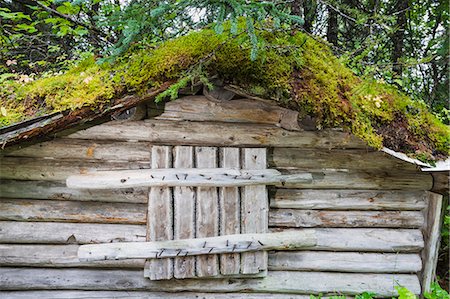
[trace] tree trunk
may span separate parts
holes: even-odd
[[[393,64],[393,69],[394,77],[401,77],[403,69],[402,65],[400,64],[400,60],[403,55],[404,41],[407,18],[406,14],[409,6],[408,0],[396,0],[394,6],[394,12],[397,13],[396,30],[392,36],[391,40],[393,45],[392,55],[391,56],[391,60]]]
[[[328,9],[328,16],[327,35],[327,41],[333,45],[337,45],[338,37],[338,23],[337,12],[331,8],[329,6]]]

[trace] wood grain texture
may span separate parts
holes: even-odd
[[[417,166],[403,161],[383,152],[374,150],[348,149],[334,149],[330,150],[324,149],[285,148],[284,148],[274,148],[271,152],[268,159],[270,167],[281,168],[316,169],[351,169],[381,171],[390,171],[394,169],[398,170],[417,171]]]
[[[426,191],[395,191],[373,190],[338,190],[340,189],[328,190],[298,189],[275,189],[274,195],[270,199],[270,208],[277,208],[308,209],[318,210],[322,209],[327,210],[415,210],[420,211],[426,207]]]
[[[66,138],[59,138],[51,141],[40,143],[16,150],[4,153],[7,156],[41,158],[62,159],[79,160],[108,161],[150,161],[150,143],[146,142],[117,142],[81,140]]]
[[[265,233],[268,229],[268,196],[266,186],[248,186],[242,188],[241,209],[241,229],[242,233]],[[267,252],[257,252],[255,253],[245,253],[241,255],[241,271],[243,274],[256,273],[263,271],[267,269]],[[265,148],[244,148],[242,154],[242,167],[245,169],[265,169],[267,161],[266,150]]]
[[[241,221],[240,192],[238,187],[225,187],[219,188],[220,212],[220,235],[240,234],[241,230]],[[220,257],[220,271],[222,275],[236,274],[240,273],[240,254],[234,254],[222,254]],[[239,148],[221,148],[221,167],[228,168],[240,168],[240,152]]]
[[[91,223],[111,223],[134,224],[145,224],[147,219],[145,204],[127,203],[109,203],[89,202],[73,201],[39,200],[9,199],[0,198],[0,220],[31,221],[64,222]]]
[[[441,233],[442,195],[430,192],[428,192],[428,206],[425,212],[426,221],[422,230],[423,232],[425,243],[425,247],[422,253],[423,266],[423,270],[421,274],[422,287],[424,292],[429,292],[431,284],[436,279],[436,267],[438,258]]]
[[[172,190],[166,187],[152,187],[149,192],[148,209],[147,236],[147,241],[156,241],[173,240],[173,213]],[[147,261],[144,271],[144,276],[148,277],[152,280],[171,279],[173,276],[173,259],[163,259],[153,260],[154,259]],[[160,168],[168,168],[172,167],[172,148],[168,146],[153,146],[151,156],[151,165],[153,169]]]
[[[146,141],[156,144],[215,146],[233,146],[244,147],[249,146],[272,147],[302,147],[331,149],[332,148],[367,148],[365,143],[350,134],[335,130],[307,131],[297,132],[284,130],[273,125],[232,123],[179,121],[147,120],[143,121],[128,122],[113,121],[74,133],[67,137],[80,139],[125,141],[129,140]]]
[[[196,193],[193,187],[174,187],[174,239],[189,239],[195,237],[195,217],[196,197]],[[194,148],[189,146],[175,146],[173,152],[174,168],[194,168]],[[174,259],[174,277],[182,279],[185,278],[195,277],[195,257],[179,257]]]
[[[339,211],[317,210],[280,209],[279,209],[272,209],[269,213],[269,225],[280,227],[297,227],[301,228],[310,227],[373,227],[398,228],[419,228],[423,226],[424,222],[423,214],[419,211]]]
[[[396,294],[394,287],[398,284],[406,287],[415,294],[420,294],[420,284],[416,275],[402,274],[384,274],[309,272],[294,272],[270,271],[266,277],[261,279],[228,279],[153,281],[144,278],[141,271],[131,270],[101,270],[79,269],[44,269],[10,268],[0,268],[0,290],[50,290],[54,289],[75,290],[134,290],[165,291],[176,292],[181,291],[204,292],[256,292],[292,294],[334,294],[338,292],[351,295],[355,295],[365,291],[375,292],[381,297],[388,297]]]
[[[197,189],[196,212],[196,237],[210,237],[219,235],[219,211],[218,192],[217,188],[198,187]],[[209,255],[207,256],[199,256],[196,260],[196,273],[198,277],[214,276],[220,273],[218,255]],[[195,147],[195,159],[197,168],[216,168],[218,165],[218,155],[217,148],[213,147]]]
[[[101,163],[89,161],[79,161],[57,160],[42,159],[18,157],[3,157],[1,160],[2,170],[0,173],[0,179],[29,180],[52,181],[64,181],[68,176],[76,174],[83,174],[96,171],[107,170],[141,169],[150,167],[150,162],[103,162]]]
[[[340,272],[363,273],[415,273],[420,271],[422,267],[421,259],[419,254],[376,253],[330,252],[312,251],[278,251],[269,254],[269,270],[298,271],[327,271]]]
[[[251,123],[268,124],[276,125],[287,130],[301,130],[298,123],[298,112],[263,102],[249,99],[238,99],[230,101],[213,101],[209,100],[204,96],[188,96],[169,102],[165,106],[165,112],[156,119],[175,120],[206,121],[223,122]]]
[[[24,244],[20,245],[14,244],[0,244],[0,266],[5,267],[11,266],[28,267],[39,267],[43,268],[48,267],[79,267],[102,268],[106,267],[111,268],[134,268],[143,269],[145,260],[143,259],[132,259],[116,261],[109,260],[97,261],[81,262],[77,256],[79,245],[48,245]]]
[[[129,242],[146,241],[146,230],[145,225],[106,224],[76,223],[44,222],[27,222],[5,221],[0,221],[0,243],[23,243],[46,244],[78,244],[95,243],[122,242],[131,241]]]
[[[0,291],[0,297],[6,299],[34,299],[38,298],[55,299],[85,299],[89,298],[108,299],[166,299],[177,298],[190,299],[241,299],[239,298],[248,299],[310,299],[310,296],[306,295],[285,294],[243,293],[234,294],[230,293],[203,293],[181,292],[173,293],[165,292],[125,291],[63,291],[59,290],[57,291],[14,291],[4,292]],[[321,297],[327,299],[329,297]]]

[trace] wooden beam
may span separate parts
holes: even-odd
[[[422,262],[419,254],[380,253],[342,252],[301,251],[277,251],[269,254],[269,269],[276,271],[325,271],[340,272],[363,273],[415,273],[420,271],[422,267]]]
[[[152,187],[187,187],[191,186],[204,187],[229,187],[259,185],[289,183],[301,182],[305,184],[311,182],[312,176],[307,173],[300,173],[289,175],[282,175],[276,170],[271,169],[255,170],[245,170],[218,168],[212,166],[209,168],[191,168],[183,169],[177,168],[155,169],[126,170],[108,171],[101,171],[77,175],[72,175],[67,178],[67,186],[71,188],[90,189],[107,189],[111,188]]]
[[[425,191],[403,191],[365,190],[342,190],[338,189],[330,190],[298,189],[283,189],[277,188],[270,200],[270,208],[276,208],[299,209],[328,210],[415,210],[419,211],[424,209],[427,205]]]
[[[146,141],[156,144],[215,146],[260,147],[292,147],[323,148],[327,149],[336,148],[367,148],[366,144],[361,140],[348,133],[337,130],[305,131],[300,132],[294,131],[288,131],[273,125],[233,123],[212,122],[175,121],[153,120],[144,120],[146,121],[126,122],[114,121],[77,132],[67,137],[72,138],[99,140]]]
[[[69,188],[66,185],[65,181],[39,181],[1,180],[0,189],[0,195],[5,198],[38,199],[65,200],[66,201],[89,201],[108,202],[141,203],[147,203],[148,199],[148,188],[132,188],[114,189],[92,190],[85,190]]]
[[[266,278],[256,279],[215,279],[195,280],[191,279],[162,281],[152,281],[143,277],[140,270],[60,269],[26,268],[12,268],[2,267],[0,271],[0,289],[5,290],[75,290],[100,290],[109,291],[113,290],[134,291],[165,291],[174,292],[189,291],[194,292],[235,293],[239,292],[250,293],[259,293],[298,294],[318,294],[327,295],[339,293],[349,295],[355,295],[364,292],[373,292],[382,298],[397,295],[394,285],[402,285],[415,294],[420,294],[420,282],[415,274],[378,274],[356,273],[307,272],[285,271],[270,271]]]
[[[0,220],[31,221],[63,222],[94,223],[111,223],[134,224],[145,224],[147,219],[145,208],[145,204],[129,203],[106,203],[73,201],[43,200],[6,199],[0,198]]]
[[[422,254],[423,266],[423,270],[421,273],[421,277],[423,292],[429,292],[431,284],[436,279],[436,268],[440,244],[442,216],[442,195],[430,192],[428,192],[428,206],[425,213],[426,222],[422,229],[425,241],[425,246]]]
[[[170,257],[185,256],[205,255],[221,253],[246,252],[268,250],[290,250],[302,248],[310,248],[315,246],[317,241],[314,230],[294,233],[284,232],[260,234],[240,234],[202,238],[164,241],[144,242],[128,242],[96,244],[83,245],[79,247],[78,254],[79,259],[83,261],[108,260],[145,258],[157,259]]]
[[[307,227],[363,227],[408,228],[419,228],[423,226],[424,220],[423,214],[419,211],[339,211],[317,210],[278,209],[272,209],[269,213],[269,226],[294,227],[304,228]]]

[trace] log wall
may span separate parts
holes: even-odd
[[[126,298],[145,294],[146,298],[270,298],[304,298],[311,294],[344,294],[353,295],[369,290],[385,297],[395,294],[394,285],[404,285],[418,295],[421,291],[421,281],[424,268],[429,269],[424,259],[430,259],[429,243],[437,244],[435,239],[423,235],[432,222],[429,218],[431,176],[419,172],[412,166],[380,152],[374,152],[350,135],[337,131],[288,131],[271,124],[256,124],[213,122],[190,122],[178,120],[150,120],[131,122],[111,122],[47,142],[3,154],[1,158],[0,187],[0,297],[5,298],[33,298],[37,297],[80,298],[85,295],[94,298]],[[149,194],[146,188],[107,190],[78,190],[65,187],[66,176],[99,170],[136,169],[151,168],[153,145],[187,145],[200,146],[266,147],[268,168],[274,168],[284,173],[308,172],[313,175],[313,182],[269,188],[269,210],[268,227],[270,231],[287,231],[312,230],[317,237],[317,245],[304,251],[271,251],[268,256],[268,275],[263,278],[216,278],[178,279],[167,281],[151,281],[143,276],[145,260],[79,262],[76,253],[80,244],[128,241],[145,241],[147,233],[147,211]],[[224,256],[218,260],[226,261],[228,257]]]

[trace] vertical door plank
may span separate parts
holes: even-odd
[[[172,221],[173,217],[173,207],[171,189],[166,187],[151,187],[149,193],[147,229],[147,240],[152,241],[169,240],[173,240],[173,225]],[[144,273],[144,277],[148,277],[152,280],[156,280],[171,279],[173,276],[173,259],[167,258],[165,259],[153,259],[146,262]],[[170,168],[172,165],[172,151],[170,146],[152,146],[151,164],[152,168]]]
[[[224,187],[219,188],[220,218],[220,235],[240,234],[240,196],[238,187]],[[240,254],[222,254],[220,257],[220,273],[224,275],[239,274],[240,272]],[[225,168],[233,168],[240,169],[240,155],[239,148],[221,148],[221,160],[220,167]]]
[[[242,225],[241,229],[242,233],[265,233],[268,229],[268,195],[265,185],[259,185],[257,186],[247,186],[242,188],[241,217]],[[256,252],[252,253],[245,253],[241,254],[241,273],[246,274],[256,273],[267,270],[267,252]],[[245,148],[243,151],[242,163],[243,169],[266,169],[266,148]]]
[[[195,189],[192,187],[174,187],[174,239],[188,239],[195,238]],[[194,168],[194,148],[190,146],[175,146],[173,153],[173,162],[174,168]],[[179,279],[195,277],[195,257],[179,257],[174,259],[174,277]]]
[[[197,187],[196,218],[196,238],[217,236],[219,232],[218,207],[218,195],[217,188],[213,187]],[[218,166],[217,155],[217,148],[213,147],[195,147],[196,168],[214,168]],[[213,276],[219,274],[218,259],[218,255],[206,255],[204,256],[198,256],[196,265],[197,275],[199,277]],[[208,247],[206,243],[204,247]]]

